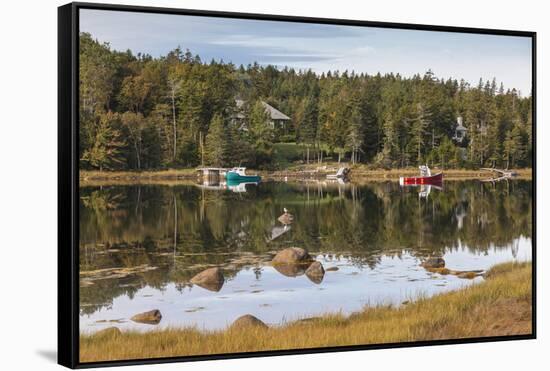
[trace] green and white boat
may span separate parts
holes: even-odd
[[[237,167],[231,169],[227,171],[226,176],[226,180],[229,182],[240,182],[238,183],[246,182],[258,183],[262,178],[258,175],[247,175],[246,172],[246,168],[242,167]]]

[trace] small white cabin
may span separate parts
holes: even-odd
[[[464,126],[463,125],[463,119],[460,115],[458,118],[457,116],[457,125],[455,128],[455,133],[452,139],[458,143],[462,143],[465,138],[468,129]]]

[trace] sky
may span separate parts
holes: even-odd
[[[476,87],[480,77],[485,80],[495,78],[507,88],[516,88],[524,96],[531,94],[531,38],[524,37],[391,29],[368,27],[312,24],[274,21],[263,21],[192,16],[142,13],[81,9],[80,18],[80,32],[88,32],[101,42],[108,42],[112,49],[122,51],[129,49],[135,54],[139,52],[157,57],[165,55],[178,46],[200,56],[203,61],[218,60],[246,65],[255,62],[264,65],[271,64],[281,68],[285,66],[301,69],[310,69],[318,73],[338,70],[372,74],[393,72],[409,77],[417,73],[422,74],[431,69],[438,78],[450,78],[463,79]]]

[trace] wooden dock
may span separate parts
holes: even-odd
[[[505,170],[494,168],[480,168],[480,170],[488,171],[493,172],[498,174],[502,177],[512,177],[517,175],[518,174],[514,171]]]
[[[480,180],[483,182],[497,182],[502,180],[511,178],[518,175],[515,171],[504,170],[495,168],[480,168],[480,170],[491,172],[497,175],[493,178]]]
[[[198,168],[197,170],[204,180],[205,179],[219,179],[220,177],[224,177],[226,173],[228,170],[227,168],[215,167],[205,167],[201,168]]]

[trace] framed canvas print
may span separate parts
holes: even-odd
[[[535,32],[528,32],[96,4],[74,3],[59,7],[59,363],[69,367],[118,365],[535,338],[535,101]]]

